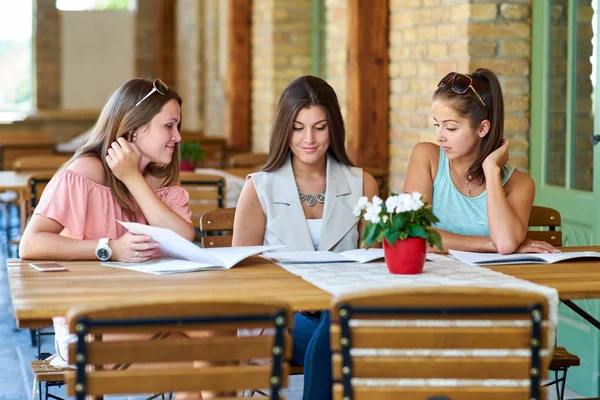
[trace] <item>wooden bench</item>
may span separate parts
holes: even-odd
[[[55,399],[61,399],[61,398],[48,393],[48,388],[55,386],[59,387],[65,384],[66,374],[69,369],[53,367],[48,360],[33,360],[30,364],[30,369],[33,376],[33,393],[32,398],[36,398],[36,383],[37,385],[37,393],[39,393],[39,399],[46,399],[50,398]],[[46,395],[42,398],[42,383],[45,383],[46,391]]]

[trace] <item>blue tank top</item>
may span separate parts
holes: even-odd
[[[487,216],[486,197],[486,191],[475,197],[471,198],[464,195],[456,188],[450,177],[449,162],[444,151],[440,149],[439,163],[436,177],[433,186],[432,210],[440,221],[432,226],[436,228],[457,234],[475,236],[490,236]],[[501,184],[504,186],[516,168],[508,164],[505,167],[505,173]]]

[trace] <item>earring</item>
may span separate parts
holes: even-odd
[[[137,139],[137,132],[134,132],[132,135],[132,142],[135,142]]]

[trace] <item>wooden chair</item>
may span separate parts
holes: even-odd
[[[334,399],[372,399],[389,400],[398,398],[407,399],[487,399],[544,399],[546,389],[540,387],[540,379],[546,375],[550,359],[546,353],[548,349],[548,316],[547,299],[539,294],[519,290],[457,287],[437,287],[378,290],[342,296],[332,303],[331,345],[333,353]],[[484,386],[492,379],[509,380],[499,386]],[[444,379],[432,385],[429,379]]]
[[[528,226],[538,228],[542,227],[546,229],[542,230],[529,230],[527,233],[527,238],[535,240],[545,241],[554,246],[562,246],[562,232],[555,229],[561,226],[561,216],[559,212],[552,208],[533,205],[529,219]]]
[[[200,231],[208,235],[201,237],[201,244],[203,248],[220,247],[230,247],[232,243],[233,224],[235,215],[235,208],[225,208],[223,209],[217,209],[205,213],[200,217],[199,226]]]
[[[225,180],[222,176],[199,174],[192,172],[180,172],[180,180],[182,187],[186,189],[190,197],[189,206],[192,213],[192,221],[197,231],[200,231],[200,217],[205,213],[215,209],[224,207],[226,185]]]
[[[163,302],[136,304],[120,304],[89,309],[71,309],[67,316],[70,331],[78,336],[77,342],[69,345],[69,362],[76,365],[77,371],[67,375],[67,388],[68,394],[82,400],[88,395],[97,396],[115,394],[216,391],[227,392],[256,388],[270,388],[271,398],[276,400],[282,398],[278,389],[286,386],[292,347],[290,336],[292,321],[291,311],[285,303],[274,301],[261,301],[253,302],[200,300],[180,303]],[[91,339],[107,333],[116,334],[138,333],[151,334],[184,331],[191,338],[159,340],[132,340],[123,335],[113,341],[105,342]],[[241,337],[228,335],[202,336],[195,337],[192,332],[209,330],[230,332],[240,328],[274,328],[274,335],[266,336]],[[272,363],[268,365],[250,365],[241,362],[252,358],[271,359]],[[204,361],[212,363],[203,367],[185,367],[174,363]],[[133,364],[131,368],[107,369],[107,365],[120,365]],[[138,363],[143,363],[145,368],[133,368]]]
[[[386,169],[375,168],[367,167],[363,167],[363,171],[370,173],[374,177],[377,182],[379,189],[379,196],[384,199],[386,199],[389,193],[388,180],[388,173]]]
[[[62,155],[41,155],[37,156],[32,156],[20,157],[13,162],[13,169],[18,172],[29,171],[51,170],[55,171],[65,163],[70,160],[71,157]]]
[[[265,165],[268,159],[268,153],[255,153],[250,152],[246,153],[242,153],[234,154],[229,156],[228,164],[229,168],[256,168],[256,170],[260,169],[264,165]]]

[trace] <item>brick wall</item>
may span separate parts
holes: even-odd
[[[60,15],[55,6],[55,0],[36,0],[34,3],[34,28],[35,84],[34,90],[35,94],[35,101],[34,105],[37,109],[44,110],[53,110],[61,108],[61,92],[62,88],[61,59],[61,24]]]
[[[390,77],[391,81],[390,106],[390,189],[402,189],[410,150],[419,141],[435,141],[435,131],[432,125],[431,110],[431,98],[439,80],[449,71],[471,72],[480,67],[487,67],[498,74],[504,90],[506,114],[505,131],[506,137],[511,139],[511,162],[523,171],[528,168],[529,125],[528,121],[529,109],[530,7],[528,0],[477,0],[390,0]]]
[[[334,89],[338,97],[344,119],[346,121],[347,111],[346,102],[347,94],[347,50],[348,30],[347,7],[347,0],[325,0],[326,10],[326,78],[328,82]]]
[[[252,117],[252,151],[263,152],[268,150],[269,135],[277,102],[283,90],[293,79],[310,73],[311,67],[311,0],[262,0],[253,3],[252,18],[252,85],[251,89]]]

